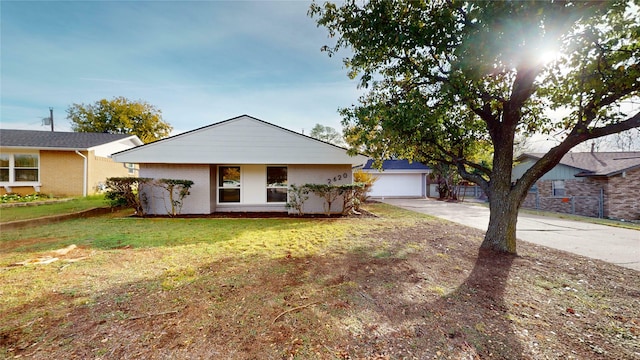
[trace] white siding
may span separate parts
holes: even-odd
[[[116,141],[94,147],[90,149],[94,151],[96,156],[105,157],[111,156],[111,154],[129,149],[143,144],[137,137],[133,137],[125,139],[118,141]]]
[[[349,157],[346,150],[308,137],[247,116],[242,117],[212,125],[113,155],[117,162],[196,164],[201,163],[216,164],[340,164],[359,165],[365,163],[367,159],[363,156]]]
[[[182,214],[206,214],[210,213],[210,186],[209,182],[210,176],[209,169],[209,165],[196,165],[148,164],[141,164],[139,172],[140,177],[152,178],[157,179],[163,178],[187,180],[192,180],[194,184],[190,190],[190,194],[184,199],[183,203]],[[145,192],[149,201],[148,214],[167,215],[167,209],[171,208],[167,191],[157,188],[152,188]]]
[[[189,194],[185,199],[181,214],[206,214],[218,211],[287,211],[285,204],[266,203],[266,165],[241,165],[241,203],[231,203],[217,204],[217,165],[192,165],[140,164],[140,177],[158,178],[187,179],[195,182]],[[335,184],[347,184],[353,181],[350,165],[288,165],[288,183],[297,185],[326,183],[330,181]],[[150,200],[147,212],[151,214],[165,215],[170,207],[167,192],[161,189],[154,189],[152,193],[147,191],[146,195]],[[324,212],[324,200],[311,194],[309,200],[305,201],[304,211],[308,214]],[[339,213],[342,208],[342,197],[331,206],[332,213]]]
[[[306,184],[326,184],[330,181],[335,184],[348,184],[353,182],[352,169],[350,165],[290,165],[288,168],[288,177],[289,183],[300,186]],[[308,214],[324,212],[324,200],[310,193],[310,198],[304,203],[304,212]],[[341,212],[343,199],[339,198],[331,207],[332,213],[337,213]],[[295,212],[295,210],[290,210],[290,212]]]

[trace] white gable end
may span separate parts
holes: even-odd
[[[362,156],[348,157],[346,150],[305,136],[247,116],[236,118],[129,150],[114,154],[113,158],[118,162],[147,163],[199,164],[344,164],[359,165],[368,160]]]

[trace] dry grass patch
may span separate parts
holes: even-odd
[[[296,219],[138,219],[99,218],[67,223],[68,234],[52,224],[20,234],[2,234],[0,267],[20,259],[40,256],[74,241],[80,247],[49,265],[4,268],[0,273],[0,357],[55,358],[105,358],[348,359],[422,359],[431,358],[558,359],[634,359],[640,357],[640,275],[636,271],[521,242],[519,257],[497,257],[478,253],[482,232],[381,205],[370,207],[380,218],[326,220]],[[76,262],[65,262],[76,251],[87,258]],[[34,238],[46,240],[46,247],[32,243]]]

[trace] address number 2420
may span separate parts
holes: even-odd
[[[328,178],[327,181],[328,184],[331,184],[335,182],[339,181],[343,179],[347,179],[348,177],[348,173],[345,172],[345,173],[337,175],[332,178]]]

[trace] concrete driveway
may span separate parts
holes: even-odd
[[[607,226],[543,216],[525,214],[521,213],[518,218],[517,231],[517,239],[601,260],[621,266],[640,271],[640,231]],[[451,203],[428,199],[384,199],[383,202],[409,210],[427,214],[465,225],[483,230],[487,230],[489,218],[489,208],[471,203]]]

